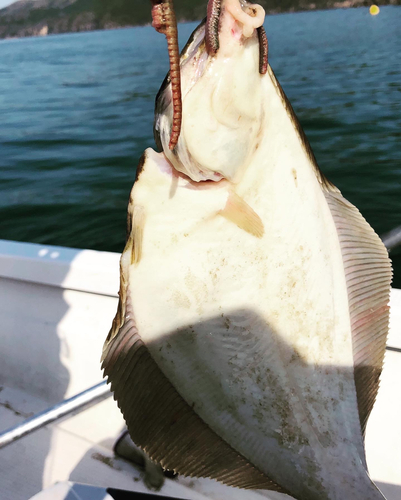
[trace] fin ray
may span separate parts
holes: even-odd
[[[140,337],[135,323],[128,289],[122,294],[126,300],[125,306],[118,307],[118,311],[124,310],[126,318],[119,329],[105,345],[102,366],[126,421],[133,441],[148,453],[151,459],[164,467],[186,476],[206,477],[218,480],[228,485],[248,489],[265,489],[286,492],[255,467],[221,438],[198,416],[194,410],[179,394],[157,365]]]
[[[354,367],[354,374],[362,433],[365,433],[367,422],[377,396],[379,380],[383,365],[389,321],[389,309],[388,305],[392,273],[390,260],[387,251],[380,239],[355,207],[341,196],[340,192],[326,192],[325,196],[332,214],[339,236],[347,285],[353,345]]]
[[[220,211],[219,214],[228,220],[229,220],[245,231],[259,238],[263,237],[264,231],[263,223],[259,216],[240,196],[233,192],[230,192],[225,208]]]

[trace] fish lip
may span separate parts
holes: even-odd
[[[262,6],[256,3],[254,4],[247,0],[209,0],[207,8],[206,35],[206,44],[209,55],[215,55],[219,49],[220,43],[219,37],[221,29],[221,19],[223,14],[227,13],[232,16],[234,20],[240,24],[242,35],[247,38],[252,36],[255,30],[262,26],[265,18],[265,12]]]
[[[247,0],[233,0],[238,2],[240,9],[232,11],[233,5],[226,0],[227,5],[224,5],[224,0],[209,0],[208,2],[206,23],[205,28],[205,35],[206,49],[210,57],[215,56],[220,48],[220,41],[221,19],[223,13],[227,10],[236,19],[243,24],[242,31],[242,35],[246,38],[253,36],[256,30],[260,49],[260,56],[259,71],[262,75],[267,72],[268,62],[268,42],[266,33],[263,27],[263,22],[259,24],[261,17],[265,18],[265,10],[258,4],[254,4]],[[253,26],[243,20],[246,18],[260,19]],[[239,15],[242,9],[243,14]]]

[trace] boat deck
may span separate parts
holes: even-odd
[[[99,487],[125,489],[145,493],[155,492],[146,486],[144,469],[114,455],[112,447],[124,425],[121,415],[113,399],[110,398],[74,417],[44,428],[12,444],[0,451],[0,498],[6,500],[26,500],[43,489],[58,482],[67,481],[95,485]],[[243,492],[220,485],[214,481],[185,478],[171,479],[166,478],[157,494],[190,500],[244,500]],[[47,409],[47,403],[20,390],[3,387],[0,396],[0,414],[1,430],[17,424],[34,413]],[[282,496],[274,493],[267,495],[255,492],[250,492],[246,494],[246,500],[279,500]]]
[[[99,361],[102,344],[117,307],[118,273],[118,255],[114,254],[21,244],[0,241],[0,313],[1,321],[0,352],[0,432],[36,413],[99,382],[101,378]],[[112,446],[125,424],[113,399],[109,398],[96,406],[67,420],[48,426],[0,450],[0,500],[26,500],[57,482],[70,481],[148,493],[143,469],[113,455]],[[392,302],[391,329],[379,396],[368,425],[366,447],[370,473],[388,500],[399,500],[401,496],[401,406],[401,290],[392,290]],[[289,497],[275,493],[242,491],[226,487],[214,481],[180,478],[166,480],[159,494],[189,500],[241,500],[284,499]]]

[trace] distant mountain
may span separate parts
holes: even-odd
[[[103,29],[109,29],[127,26],[143,25],[151,22],[150,9],[151,3],[147,0],[20,0],[0,10],[0,38],[32,36]],[[340,1],[330,0],[313,0],[313,2],[306,0],[263,0],[259,2],[266,8],[267,13],[274,13],[307,10],[348,7],[369,6],[373,3],[400,5],[401,0],[344,0]],[[207,0],[175,0],[175,9],[179,20],[197,20],[205,16]]]

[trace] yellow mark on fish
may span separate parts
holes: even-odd
[[[298,187],[297,173],[296,169],[293,168],[292,171],[293,179],[294,177],[295,186]]]
[[[171,299],[176,307],[181,308],[189,309],[191,306],[191,302],[188,297],[183,293],[178,290],[174,290],[172,294]]]

